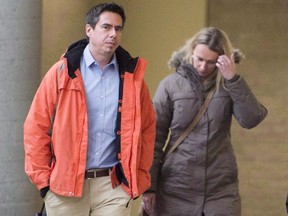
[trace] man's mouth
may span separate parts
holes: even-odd
[[[116,45],[116,43],[114,42],[107,42],[105,43],[112,46]]]

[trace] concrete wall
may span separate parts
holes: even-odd
[[[0,63],[2,79],[0,87],[0,123],[0,166],[1,170],[0,175],[0,215],[6,216],[19,215],[34,215],[39,206],[41,201],[35,188],[29,181],[24,172],[23,127],[23,123],[40,78],[40,44],[41,6],[41,1],[37,0],[20,0],[10,1],[0,0],[1,7],[0,10],[0,24],[1,28],[0,39],[0,50],[1,54]]]
[[[246,54],[246,59],[239,68],[240,74],[244,76],[256,95],[260,100],[268,109],[269,114],[265,121],[256,128],[248,131],[240,128],[236,122],[233,126],[232,136],[238,160],[240,187],[243,205],[243,216],[250,216],[275,215],[286,215],[285,205],[285,201],[288,190],[287,172],[288,158],[288,144],[287,146],[288,135],[287,131],[288,125],[287,103],[288,93],[287,79],[288,57],[288,0],[216,0],[209,0],[208,21],[208,25],[220,27],[227,32],[235,46],[240,48]]]

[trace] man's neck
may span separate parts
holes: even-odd
[[[110,56],[102,56],[94,58],[97,62],[101,68],[102,69],[108,64],[110,63],[113,57],[113,55],[108,55]]]
[[[98,53],[92,52],[91,47],[89,50],[91,54],[94,59],[99,65],[101,68],[102,69],[108,64],[110,63],[113,57],[114,53]]]

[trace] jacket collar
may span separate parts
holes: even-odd
[[[67,60],[68,68],[68,73],[69,77],[74,78],[76,77],[75,71],[80,67],[80,61],[83,54],[83,52],[88,43],[88,39],[82,39],[70,45],[67,50],[64,56]],[[130,54],[124,49],[120,46],[116,49],[116,51],[115,52],[118,64],[119,64],[119,71],[121,74],[125,72],[134,73],[138,61],[138,57],[134,58],[132,58]]]

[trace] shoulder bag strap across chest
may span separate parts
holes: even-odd
[[[215,91],[215,87],[213,87],[208,93],[204,102],[197,114],[193,121],[192,122],[188,127],[181,135],[176,141],[170,149],[166,152],[164,152],[164,156],[163,161],[164,162],[167,158],[188,135],[195,127],[200,120],[203,115],[205,112],[213,96]]]

